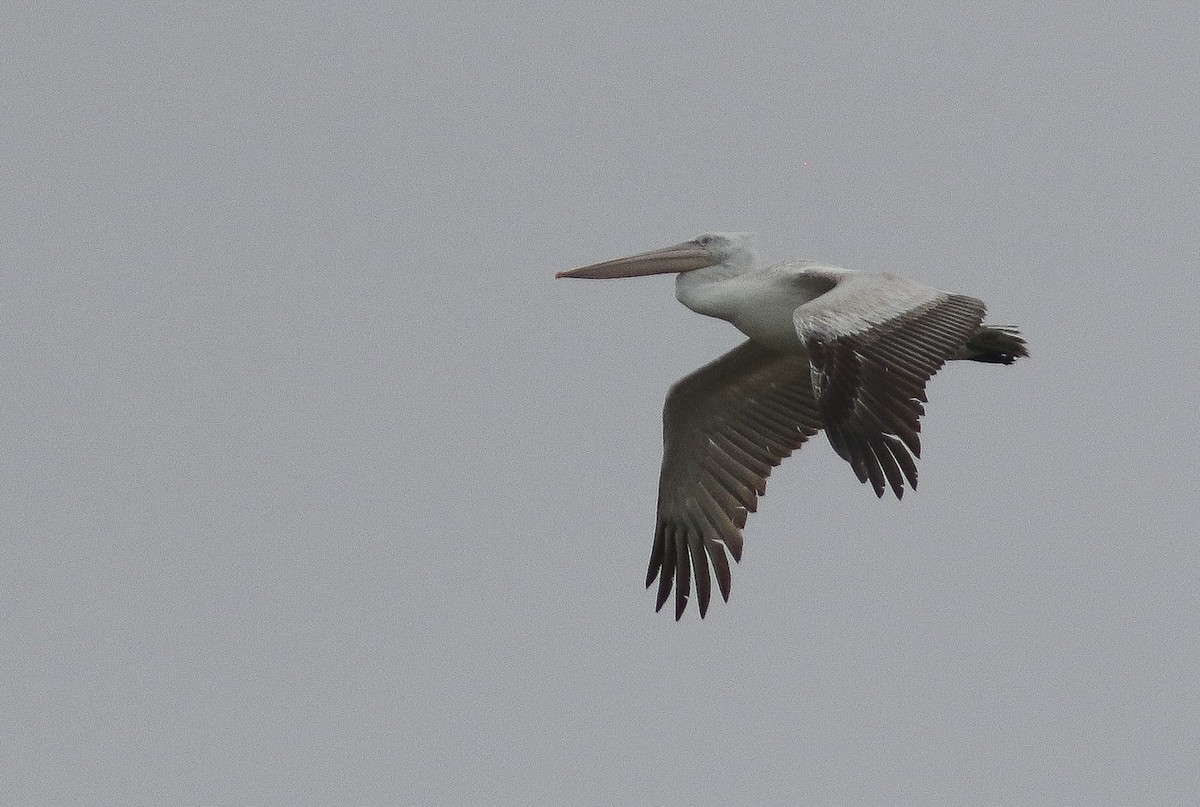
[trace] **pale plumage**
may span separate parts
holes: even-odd
[[[755,510],[771,469],[822,428],[833,448],[880,497],[889,487],[899,499],[907,485],[916,488],[920,424],[927,380],[950,358],[1007,364],[1028,353],[1015,329],[982,326],[985,304],[974,298],[946,293],[894,275],[859,272],[804,261],[758,268],[748,233],[709,233],[679,245],[559,273],[558,277],[611,278],[677,271],[676,297],[694,311],[730,321],[751,339],[672,386],[664,406],[664,455],[659,487],[658,516],[646,585],[659,580],[657,604],[660,609],[675,587],[677,620],[686,608],[693,576],[701,617],[707,612],[713,574],[724,599],[729,597],[731,578],[727,552],[740,561],[746,515]]]

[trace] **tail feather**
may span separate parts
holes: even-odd
[[[981,325],[954,358],[990,363],[1012,364],[1017,358],[1028,357],[1029,353],[1025,340],[1021,337],[1017,328],[1010,326],[1001,326]]]

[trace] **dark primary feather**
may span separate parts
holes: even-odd
[[[702,618],[711,598],[711,575],[715,575],[722,598],[728,600],[732,581],[727,553],[740,561],[743,529],[748,511],[753,513],[771,470],[822,426],[812,393],[809,362],[803,355],[778,353],[748,341],[672,386],[664,407],[664,456],[659,491],[659,512],[647,577],[647,588],[658,578],[657,608],[661,609],[674,587],[676,620],[681,617],[690,596],[693,576]]]
[[[869,482],[880,497],[889,485],[898,499],[902,497],[905,479],[915,489],[918,478],[914,459],[920,455],[919,418],[924,414],[925,384],[946,361],[958,354],[980,326],[985,308],[983,302],[967,296],[944,294],[894,318],[853,333],[827,338],[810,334],[804,337],[811,359],[814,391],[828,438],[835,451],[849,462],[860,481]]]

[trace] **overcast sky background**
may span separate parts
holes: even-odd
[[[1190,3],[659,4],[639,12],[615,3],[100,5],[6,4],[1,38],[0,335],[8,391],[0,411],[1,795],[9,804],[702,804],[1190,803],[1200,799],[1200,505],[1197,501],[1200,7]],[[1034,356],[1011,367],[954,364],[931,382],[919,490],[900,502],[876,499],[820,437],[779,468],[749,527],[730,602],[676,624],[642,587],[654,519],[662,400],[670,384],[741,341],[731,326],[687,312],[664,277],[606,283],[553,280],[554,271],[682,240],[705,230],[755,230],[766,255],[899,273],[988,301],[991,321],[1021,325]]]

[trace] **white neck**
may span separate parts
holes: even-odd
[[[679,274],[676,279],[676,298],[685,306],[698,313],[731,321],[733,312],[731,305],[737,299],[731,298],[725,286],[729,282],[756,269],[756,257],[751,250],[747,249],[728,256],[722,263]]]

